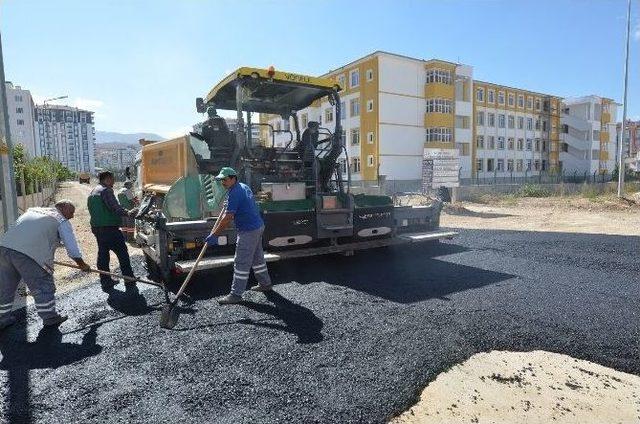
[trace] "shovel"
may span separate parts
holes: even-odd
[[[205,253],[208,247],[209,246],[205,243],[200,252],[194,264],[183,283],[176,294],[174,300],[165,305],[162,310],[160,318],[160,327],[167,329],[173,329],[177,323],[179,318],[179,310],[176,306],[178,301],[189,283],[198,265]],[[224,207],[219,214],[210,233],[212,234],[218,229],[220,218],[226,213],[226,207]]]

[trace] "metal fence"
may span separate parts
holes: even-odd
[[[556,173],[552,174],[542,172],[542,173],[531,175],[517,176],[512,173],[502,173],[487,177],[473,178],[460,178],[460,186],[503,185],[546,184],[574,183],[581,184],[597,184],[610,182],[616,177],[609,173],[600,173],[596,172],[592,174],[575,172],[571,173]],[[381,179],[380,181],[376,180],[360,180],[351,182],[351,191],[356,194],[361,193],[371,194],[390,195],[401,193],[418,193],[422,191],[423,183],[421,179],[407,180],[399,180]]]
[[[495,173],[491,176],[470,178],[460,178],[460,185],[464,186],[479,185],[507,185],[514,184],[518,185],[531,184],[549,184],[572,183],[604,183],[612,181],[613,177],[611,173],[601,173],[597,172],[591,173],[574,171],[576,172],[547,173],[543,172],[536,174],[529,175],[525,172],[525,176],[516,175],[512,172],[506,173]]]

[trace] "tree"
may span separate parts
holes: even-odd
[[[59,162],[48,157],[38,157],[30,159],[22,144],[16,144],[13,148],[14,167],[18,186],[18,191],[20,191],[21,183],[20,181],[24,175],[26,195],[38,190],[35,186],[35,181],[43,182],[62,181],[76,178],[74,173]]]

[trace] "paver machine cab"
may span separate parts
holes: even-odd
[[[220,204],[225,194],[224,188],[213,178],[223,166],[232,166],[238,173],[239,180],[250,186],[254,193],[265,223],[264,244],[267,261],[332,253],[352,254],[355,250],[449,237],[454,233],[437,231],[441,207],[438,201],[427,207],[395,207],[389,196],[354,194],[350,191],[351,178],[348,168],[345,175],[337,159],[348,154],[341,137],[342,131],[340,119],[336,119],[334,129],[322,128],[318,122],[310,121],[305,128],[300,128],[296,113],[318,101],[328,101],[335,110],[334,116],[340,117],[340,87],[332,80],[276,71],[272,69],[243,68],[235,71],[212,89],[205,98],[196,99],[196,110],[209,115],[201,130],[175,139],[144,144],[137,159],[137,185],[142,201],[136,224],[136,239],[143,249],[151,275],[167,282],[178,279],[193,267],[197,255],[221,208]],[[198,264],[198,271],[232,265],[236,230],[230,227],[220,238],[220,245],[209,247],[205,258]],[[269,124],[252,122],[252,113],[275,115],[294,122],[291,130],[278,130]],[[218,110],[235,110],[235,124],[230,127],[225,119],[217,115]],[[275,135],[285,133],[289,143],[281,147],[275,146]],[[251,136],[257,127],[269,136],[259,140]]]

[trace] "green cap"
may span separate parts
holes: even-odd
[[[233,168],[229,167],[223,167],[220,171],[220,173],[214,178],[217,180],[221,180],[227,177],[232,176],[237,176],[236,172]]]

